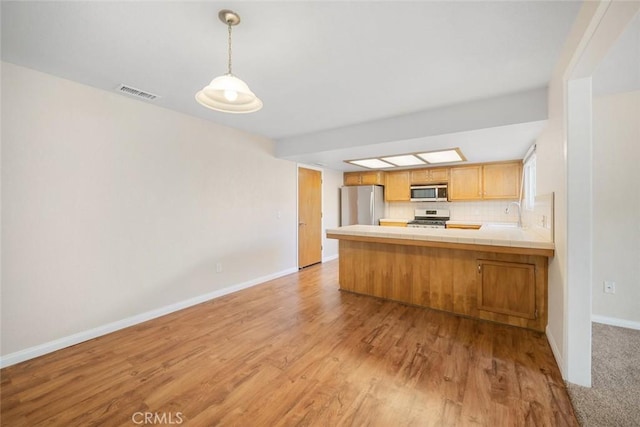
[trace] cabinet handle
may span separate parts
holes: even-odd
[[[479,274],[480,272],[481,274],[481,264],[478,264],[477,269]]]

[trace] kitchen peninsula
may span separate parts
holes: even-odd
[[[493,321],[543,332],[547,323],[547,292],[548,258],[554,256],[554,244],[532,231],[511,226],[487,225],[478,230],[444,229],[425,229],[353,225],[327,230],[327,238],[339,239],[339,280],[341,290],[442,310],[465,316]]]

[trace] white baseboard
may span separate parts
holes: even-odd
[[[566,374],[564,371],[564,362],[560,351],[553,335],[550,331],[548,324],[545,331],[545,333],[548,341],[555,359],[561,373],[563,379],[566,380]]]
[[[156,318],[235,292],[293,273],[298,272],[297,268],[291,268],[276,273],[231,286],[166,306],[136,315],[114,322],[38,345],[0,357],[0,369],[9,366],[28,360],[104,335]]]
[[[592,315],[591,318],[592,322],[593,322],[626,328],[640,330],[640,322],[632,321],[616,318],[597,315]]]
[[[328,262],[333,260],[338,259],[338,254],[336,254],[331,256],[325,257],[322,260],[323,264],[324,262]]]

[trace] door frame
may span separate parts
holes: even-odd
[[[563,283],[565,298],[563,302],[563,336],[562,355],[559,362],[563,376],[568,382],[587,387],[592,386],[592,344],[591,329],[592,321],[593,273],[591,260],[594,235],[592,229],[593,188],[591,184],[593,175],[592,154],[592,107],[591,78],[603,58],[640,10],[640,5],[636,2],[601,0],[585,7],[593,8],[588,25],[581,36],[580,43],[565,71],[563,86],[564,92],[564,114],[563,121],[566,178],[564,183],[566,192],[564,225],[566,229],[566,243],[563,249],[566,277]],[[587,270],[583,269],[584,262],[591,267]]]
[[[321,263],[324,263],[324,247],[325,237],[323,233],[324,228],[324,208],[325,204],[324,197],[324,169],[320,167],[297,162],[296,167],[296,264],[298,269],[300,269],[299,260],[299,229],[298,225],[300,220],[299,215],[299,169],[301,168],[315,170],[320,172],[321,176],[321,248]]]

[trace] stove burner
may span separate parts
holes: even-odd
[[[449,210],[443,209],[430,210],[424,209],[415,209],[415,218],[407,223],[407,227],[420,228],[446,228],[446,223],[450,219]]]
[[[449,220],[449,209],[415,209],[415,218],[407,223],[407,227],[420,228],[445,228],[448,220]]]
[[[437,219],[439,220],[433,219],[426,220],[418,219],[414,219],[416,220],[410,221],[406,224],[431,225],[445,225],[447,220],[448,219]]]

